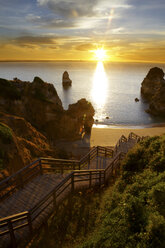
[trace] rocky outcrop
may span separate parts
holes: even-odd
[[[63,87],[68,87],[72,85],[72,81],[69,77],[69,74],[66,70],[63,74],[62,81]]]
[[[147,100],[149,104],[149,109],[146,111],[154,115],[159,115],[165,117],[165,83],[164,74],[163,70],[157,67],[154,68],[150,69],[150,70],[145,78],[142,83],[141,89],[141,93],[143,97],[143,98]]]
[[[5,133],[3,130],[3,138],[0,134],[0,149],[2,153],[1,155],[1,169],[7,169],[11,174],[31,162],[35,159],[39,157],[49,156],[53,156],[55,153],[55,151],[51,150],[50,146],[46,137],[40,133],[28,122],[24,118],[11,115],[0,112],[0,126],[6,129]],[[6,140],[5,137],[9,137],[11,138]]]
[[[69,107],[67,113],[70,118],[74,119],[76,115],[76,120],[78,124],[79,128],[80,126],[79,133],[82,127],[83,128],[85,132],[89,134],[91,131],[92,126],[94,122],[94,121],[93,117],[95,112],[93,107],[92,104],[85,99],[81,99],[75,104],[73,104],[69,105]]]
[[[13,80],[0,79],[0,180],[5,177],[5,175],[11,174],[39,157],[59,157],[59,150],[55,145],[60,140],[66,141],[80,139],[83,132],[90,133],[93,122],[94,109],[90,103],[84,99],[79,100],[76,104],[69,105],[69,110],[64,110],[60,99],[53,85],[45,82],[36,76],[31,84],[31,82],[22,81],[16,78]]]
[[[63,109],[61,101],[53,85],[45,82],[41,78],[35,77],[32,83],[28,82],[24,82],[17,79],[11,81],[3,79],[0,79],[0,110],[7,113],[24,118],[27,121],[40,132],[48,138],[49,142],[53,142],[58,139],[71,139],[75,140],[81,137],[81,131],[85,126],[85,130],[89,132],[93,123],[94,110],[91,104],[84,99],[77,102],[77,104],[70,105],[67,111]]]

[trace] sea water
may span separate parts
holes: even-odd
[[[27,81],[32,81],[35,76],[38,76],[47,82],[54,84],[56,89],[65,109],[67,109],[69,104],[76,103],[79,99],[84,98],[91,102],[95,110],[95,122],[97,125],[126,126],[136,127],[149,126],[155,124],[159,124],[165,121],[160,118],[156,118],[145,112],[148,107],[147,103],[141,98],[140,90],[142,82],[150,68],[157,66],[161,68],[165,71],[165,64],[155,64],[133,63],[91,62],[69,61],[67,62],[62,61],[58,62],[0,62],[0,78],[11,79],[15,77]],[[62,75],[65,70],[67,70],[72,81],[72,86],[65,90],[62,86]],[[139,102],[135,102],[135,98],[139,98]]]

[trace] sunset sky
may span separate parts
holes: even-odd
[[[107,53],[107,59],[111,61],[136,61],[143,62],[147,61],[160,62],[165,62],[165,0],[0,0],[0,60],[90,60],[94,59],[94,55],[91,51],[103,46]]]

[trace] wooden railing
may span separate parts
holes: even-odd
[[[79,161],[75,160],[63,160],[46,158],[42,158],[34,162],[0,183],[0,189],[7,189],[7,196],[16,189],[23,186],[31,177],[36,175],[39,173],[44,173],[44,171],[60,171],[62,172],[72,170],[58,185],[53,188],[51,192],[44,197],[29,211],[21,213],[1,219],[0,220],[0,237],[3,237],[8,234],[10,235],[11,245],[10,247],[17,247],[16,239],[16,235],[19,230],[20,229],[28,225],[29,234],[33,234],[36,230],[36,229],[40,228],[44,221],[48,219],[51,215],[56,207],[67,195],[73,193],[81,187],[90,188],[99,185],[97,186],[105,185],[108,181],[113,172],[120,168],[120,162],[126,154],[121,152],[115,153],[112,149],[108,149],[103,147],[95,147],[85,156]],[[105,169],[96,169],[92,170],[88,169],[87,170],[81,169],[84,167],[97,156],[111,157],[112,159],[108,165]],[[122,136],[116,146],[116,150],[121,144],[127,140],[125,136]],[[132,133],[129,138],[132,138],[138,140],[138,136],[136,136]],[[43,221],[39,222],[37,219],[40,217],[43,217]],[[21,175],[24,179],[19,179]],[[62,163],[62,167],[60,167],[60,163]],[[18,176],[18,182],[16,181]],[[8,187],[10,189],[8,192]]]
[[[80,162],[77,160],[71,160],[61,159],[45,158],[40,158],[41,163],[42,167],[43,173],[51,172],[55,173],[59,173],[63,174],[65,171],[70,170],[80,169]]]
[[[142,138],[142,137],[132,132],[131,132],[128,137],[128,141],[130,139],[135,139],[137,142],[141,140]]]
[[[119,148],[121,145],[121,144],[125,142],[126,143],[128,141],[126,137],[123,135],[122,135],[118,141],[115,147],[114,152],[117,153],[119,149]]]
[[[82,170],[74,170],[67,176],[47,195],[39,202],[28,212],[24,212],[17,215],[10,216],[6,218],[0,219],[0,237],[8,233],[10,234],[11,243],[13,247],[16,247],[16,241],[15,234],[18,229],[28,226],[28,228],[31,234],[33,233],[34,229],[33,225],[37,220],[38,216],[44,216],[47,220],[56,207],[67,195],[72,193],[82,187],[89,188],[93,187],[97,185],[100,186],[106,183],[109,179],[110,174],[113,174],[113,171],[117,169],[120,163],[121,157],[122,159],[122,154],[118,154],[107,167],[106,169]],[[38,227],[39,228],[42,223],[40,223]],[[4,226],[6,228],[4,231]],[[21,220],[21,225],[20,223]]]
[[[42,174],[42,169],[41,160],[39,159],[37,160],[25,167],[20,170],[14,174],[4,180],[0,182],[0,201],[12,194],[15,191],[23,187],[24,185],[25,184],[34,177],[38,175],[38,174]]]
[[[0,219],[0,240],[3,239],[2,241],[2,245],[3,245],[3,241],[6,246],[6,242],[5,242],[8,235],[10,236],[10,240],[9,238],[8,241],[7,247],[17,247],[17,242],[15,232],[16,234],[16,231],[25,227],[28,227],[28,231],[29,236],[32,235],[33,231],[31,217],[30,213],[27,211],[20,213]]]
[[[90,164],[91,161],[98,156],[113,157],[113,150],[111,149],[99,146],[92,149],[91,150],[88,154],[83,157],[80,161],[76,160],[57,159],[51,158],[40,158],[32,163],[23,168],[11,176],[0,182],[0,201],[12,194],[15,191],[21,188],[29,181],[34,177],[40,174],[47,173],[60,173],[62,174],[66,172],[68,173],[70,171],[83,169],[85,167]]]

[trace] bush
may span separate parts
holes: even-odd
[[[11,129],[6,125],[0,122],[0,139],[1,139],[3,143],[8,144],[10,144],[12,142],[13,138]]]
[[[61,229],[61,240],[68,238],[68,244],[66,241],[66,246],[61,245],[61,247],[92,248],[130,248],[134,247],[139,248],[165,248],[165,243],[164,239],[165,235],[165,175],[164,168],[165,140],[165,136],[151,138],[139,143],[133,150],[128,153],[123,163],[123,174],[113,188],[108,188],[101,199],[97,200],[97,204],[91,200],[87,202],[85,194],[79,200],[78,204],[71,204],[71,215],[68,214],[68,207],[60,214],[64,221],[60,225],[64,223],[65,229]],[[51,227],[52,239],[57,242],[57,237],[55,225],[59,226],[58,221],[59,216],[57,216]],[[75,244],[78,239],[80,241],[78,245]],[[99,211],[94,210],[99,207]],[[82,236],[84,236],[83,242],[82,240]],[[46,241],[50,243],[47,239]]]

